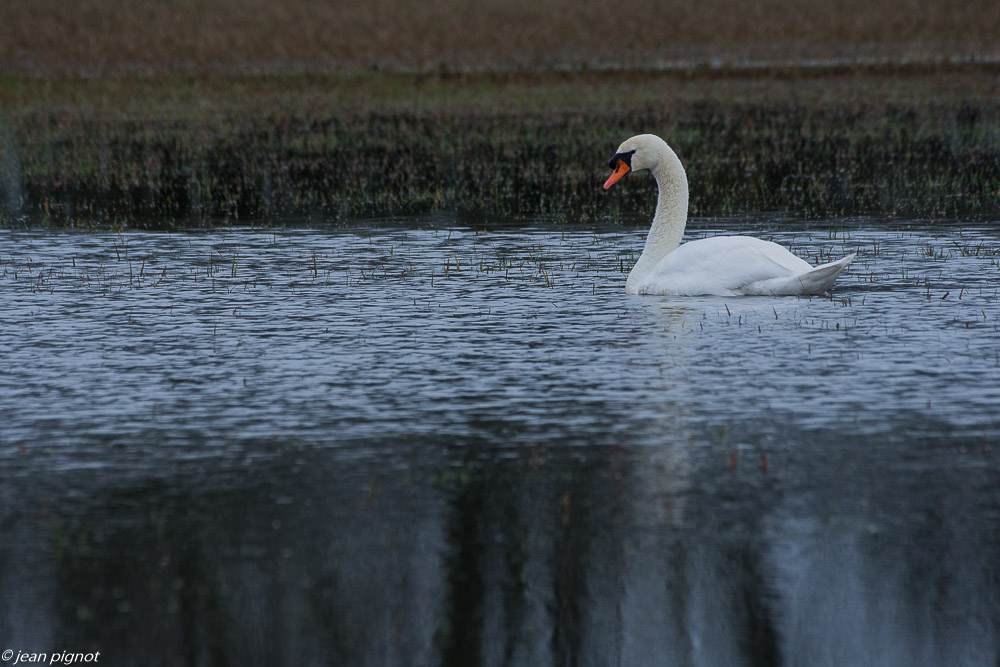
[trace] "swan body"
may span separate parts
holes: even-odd
[[[687,222],[688,190],[686,174],[674,151],[659,137],[647,134],[630,138],[621,145],[610,163],[614,171],[603,187],[608,189],[630,171],[649,169],[657,182],[659,191],[656,212],[642,253],[630,273],[626,283],[626,291],[631,294],[687,295],[764,295],[783,296],[820,294],[829,290],[845,267],[853,260],[856,254],[815,267],[778,244],[747,236],[721,236],[680,243]]]

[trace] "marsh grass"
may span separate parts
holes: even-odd
[[[448,209],[502,220],[541,216],[567,222],[615,219],[624,211],[648,216],[655,200],[655,183],[645,175],[630,176],[626,186],[602,192],[607,159],[623,138],[642,130],[662,134],[676,148],[688,171],[693,216],[730,215],[748,211],[785,211],[813,218],[863,215],[938,218],[996,216],[1000,199],[1000,115],[995,108],[971,106],[819,106],[699,102],[660,109],[580,110],[561,113],[460,111],[445,110],[352,114],[268,113],[175,120],[120,120],[33,114],[17,118],[4,150],[14,154],[3,177],[8,224],[21,215],[55,225],[134,227],[162,227],[300,218],[326,222],[349,217],[408,215]]]

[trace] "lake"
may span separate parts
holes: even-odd
[[[97,652],[106,664],[229,665],[984,665],[1000,661],[1000,228],[995,225],[871,220],[692,221],[687,238],[743,232],[784,243],[813,264],[860,252],[830,295],[812,298],[635,297],[623,285],[647,230],[637,227],[508,226],[442,217],[364,221],[323,229],[235,229],[166,233],[85,234],[42,230],[0,230],[0,650]]]

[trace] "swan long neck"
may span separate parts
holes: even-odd
[[[650,169],[658,185],[658,196],[656,209],[643,251],[629,275],[627,286],[631,285],[647,275],[660,260],[679,246],[686,226],[689,198],[688,184],[685,171],[677,155],[667,144],[663,143],[659,153],[659,158]]]

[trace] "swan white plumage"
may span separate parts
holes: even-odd
[[[623,142],[609,164],[614,171],[603,187],[607,190],[630,171],[649,169],[657,181],[658,197],[655,215],[642,253],[628,276],[625,290],[631,294],[705,295],[733,296],[740,295],[770,295],[779,296],[820,294],[829,290],[842,271],[856,257],[855,253],[836,261],[814,267],[778,244],[747,236],[721,236],[680,243],[686,225],[689,195],[686,173],[678,157],[665,141],[655,135],[644,134],[632,137]]]

